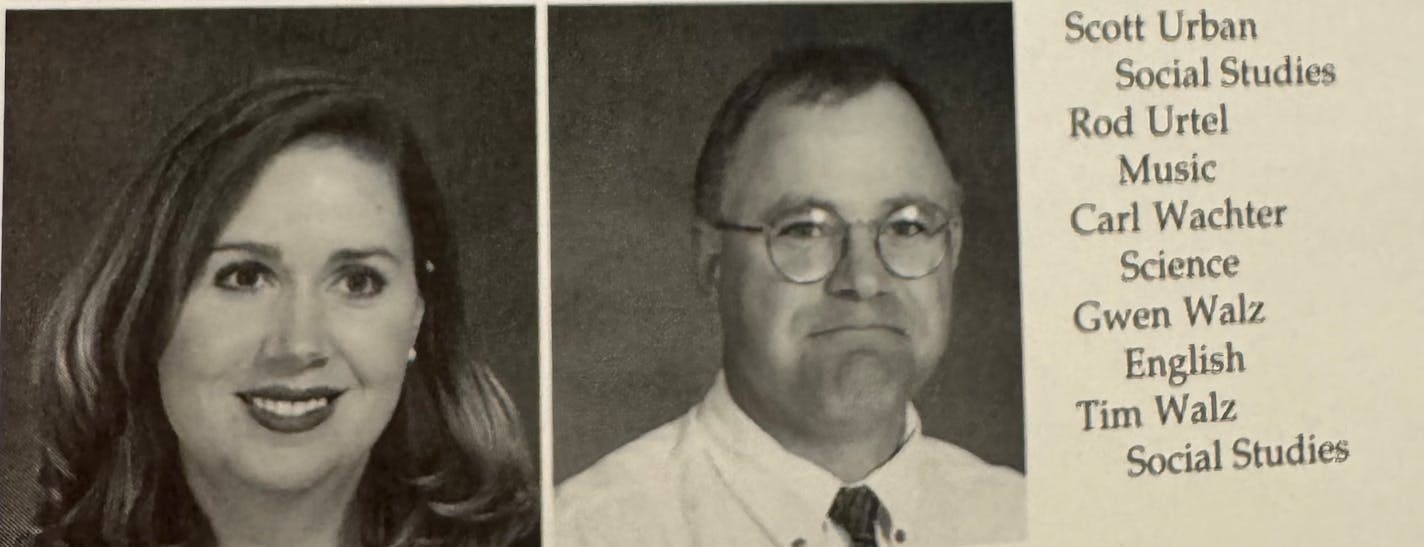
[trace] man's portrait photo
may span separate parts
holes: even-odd
[[[551,204],[553,285],[555,536],[561,545],[939,546],[1006,542],[1024,538],[1026,508],[1016,235],[1011,21],[1009,5],[554,8],[550,11]]]

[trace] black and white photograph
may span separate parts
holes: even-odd
[[[552,6],[549,11],[550,203],[552,283],[554,529],[560,546],[625,545],[936,546],[1024,540],[1026,504],[1017,241],[1012,24],[1009,4],[926,4],[922,5]]]
[[[752,0],[0,0],[0,124],[0,547],[795,547],[1420,545],[1424,413],[1413,412],[1424,377],[1414,342],[1424,323],[1424,219],[1416,158],[1424,135],[1417,29],[1424,3],[1260,0],[1177,5],[1101,0]]]
[[[3,456],[0,461],[0,545],[498,546],[539,544],[538,291],[535,32],[533,7],[493,7],[147,10],[8,10],[5,15],[3,295]]]

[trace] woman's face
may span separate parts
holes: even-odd
[[[331,138],[305,138],[283,149],[261,169],[250,192],[221,233],[185,298],[173,334],[158,363],[160,388],[166,414],[177,435],[182,459],[190,481],[236,481],[265,490],[292,491],[313,487],[325,477],[359,477],[371,448],[393,414],[424,308],[415,282],[411,236],[392,167]]]

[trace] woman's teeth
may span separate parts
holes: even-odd
[[[260,409],[280,416],[289,417],[300,416],[329,405],[329,400],[324,397],[299,401],[277,400],[254,397],[250,400],[254,406]]]

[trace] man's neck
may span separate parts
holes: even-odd
[[[905,437],[906,419],[903,405],[894,414],[881,417],[861,416],[854,420],[837,423],[818,423],[816,428],[804,427],[805,419],[797,420],[776,408],[760,404],[729,375],[727,386],[733,402],[760,428],[767,433],[787,451],[820,467],[846,483],[858,482],[891,459],[899,449]]]
[[[892,458],[900,446],[903,432],[903,416],[898,427],[889,426],[879,429],[883,434],[853,440],[841,439],[820,439],[773,433],[768,431],[786,450],[811,462],[831,473],[845,483],[854,483],[862,480]]]

